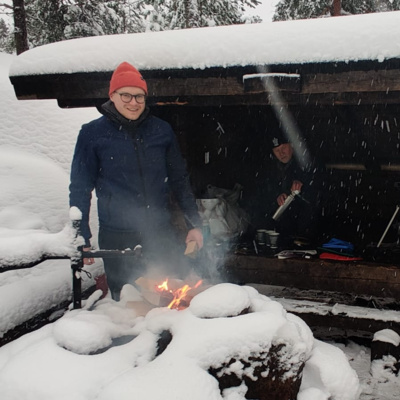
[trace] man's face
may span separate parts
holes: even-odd
[[[282,144],[277,147],[273,148],[273,153],[277,159],[281,162],[285,164],[289,162],[291,159],[293,155],[293,148],[291,144],[289,143],[284,143],[286,144]]]
[[[145,109],[145,101],[142,103],[138,103],[135,97],[132,97],[131,101],[126,104],[123,100],[124,97],[130,97],[128,96],[121,96],[121,94],[140,95],[146,95],[143,89],[136,87],[128,86],[120,88],[111,94],[110,99],[114,104],[118,112],[126,118],[130,120],[137,120]]]

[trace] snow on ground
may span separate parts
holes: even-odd
[[[218,399],[234,400],[245,399],[246,388],[244,384],[225,390],[221,396],[217,381],[206,371],[225,365],[223,372],[227,374],[235,374],[241,379],[253,377],[256,373],[251,357],[276,345],[285,345],[280,353],[285,379],[295,376],[298,367],[305,361],[305,368],[298,400],[315,400],[332,398],[346,400],[357,399],[360,389],[359,381],[356,373],[350,366],[344,353],[336,347],[313,339],[311,331],[302,320],[286,312],[279,304],[258,293],[255,289],[226,283],[214,286],[197,295],[187,309],[179,311],[166,308],[154,308],[143,317],[138,315],[135,308],[126,307],[130,301],[138,300],[138,294],[132,286],[126,285],[121,301],[117,303],[107,298],[85,309],[71,311],[58,321],[5,346],[0,349],[0,391],[6,400],[19,399],[94,399],[105,400],[124,399],[159,400],[164,399],[177,400],[190,398],[191,400]],[[173,339],[161,355],[156,355],[158,339],[163,331],[170,331]],[[127,336],[135,337],[126,343],[101,351],[112,344],[113,339]],[[250,367],[244,368],[242,362],[250,362]],[[247,307],[250,313],[240,314]],[[232,364],[227,363],[232,359],[237,360]]]
[[[244,348],[253,349],[262,343],[266,346],[283,338],[291,345],[288,355],[306,359],[305,375],[298,400],[356,400],[359,387],[356,371],[360,382],[362,400],[394,400],[398,398],[399,378],[387,371],[393,360],[375,361],[371,367],[369,349],[352,343],[348,346],[324,343],[313,339],[308,328],[300,319],[285,311],[280,304],[250,288],[222,284],[209,289],[196,296],[188,309],[181,311],[158,308],[141,317],[135,309],[127,306],[128,301],[138,301],[140,297],[133,287],[127,286],[122,300],[116,303],[108,297],[98,301],[99,292],[94,293],[84,309],[67,312],[61,319],[0,348],[0,392],[3,400],[73,399],[78,400],[128,398],[176,400],[182,398],[244,400],[244,386],[220,394],[215,380],[205,373],[207,368],[242,352]],[[69,254],[71,234],[67,209],[69,165],[76,137],[81,124],[99,116],[94,109],[60,110],[55,101],[17,101],[7,76],[13,56],[0,54],[0,185],[0,260],[33,260],[43,251],[53,254]],[[0,273],[0,335],[31,317],[71,297],[71,272],[68,260],[51,260],[30,269]],[[52,70],[76,68],[76,51],[67,51],[69,46],[81,46],[79,40],[27,52],[14,67],[14,73],[25,72],[32,66],[29,54],[44,54],[41,65]],[[363,36],[361,50],[365,56],[383,58],[394,51],[395,41],[386,41],[380,53],[375,16],[360,16],[355,21],[370,21],[369,30],[351,38],[355,44]],[[109,70],[112,63],[120,61],[97,44],[88,54],[92,65]],[[173,340],[164,353],[155,358],[158,334],[166,328],[173,332]],[[379,18],[379,25],[387,28],[400,14],[389,13],[387,23]],[[335,41],[335,45],[324,47],[332,56],[342,44]],[[72,56],[67,60],[54,56],[54,48]],[[164,35],[172,40],[164,45],[167,54],[177,32]],[[237,372],[252,374],[236,363],[230,367]],[[96,275],[102,271],[102,265],[98,260],[91,271]],[[144,41],[132,57],[138,57],[146,48]],[[245,305],[249,306],[251,314],[237,315]],[[304,27],[303,35],[309,32],[302,21],[292,26]],[[283,55],[282,51],[268,49],[269,54]],[[84,288],[94,281],[84,277]],[[235,45],[248,43],[251,35]],[[279,47],[289,53],[279,40]],[[297,40],[290,39],[301,50]],[[227,313],[237,316],[226,319]],[[236,51],[236,60],[240,57],[240,51]],[[188,53],[187,57],[194,57],[194,53]],[[332,22],[324,20],[328,27]],[[95,58],[101,53],[103,59]],[[207,52],[198,52],[203,57]]]

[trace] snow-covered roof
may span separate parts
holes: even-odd
[[[94,37],[70,40],[34,48],[17,57],[10,69],[10,76],[38,75],[81,72],[112,71],[121,61],[129,61],[141,70],[172,69],[226,67],[256,65],[293,64],[371,60],[382,62],[389,59],[400,58],[400,43],[397,39],[400,35],[400,11],[392,12],[303,20],[180,30]]]

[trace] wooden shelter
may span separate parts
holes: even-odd
[[[18,99],[56,99],[61,107],[99,106],[107,99],[108,85],[112,71],[121,60],[130,61],[143,72],[149,87],[149,103],[155,113],[171,122],[181,142],[190,169],[195,193],[201,193],[208,184],[230,189],[237,182],[244,186],[244,191],[250,191],[254,185],[263,185],[256,178],[270,156],[269,140],[285,121],[295,125],[296,133],[305,143],[310,155],[326,166],[324,205],[321,226],[326,236],[334,235],[364,246],[371,242],[378,242],[400,198],[400,112],[400,49],[390,44],[399,32],[400,12],[378,14],[241,26],[209,28],[81,39],[39,47],[20,55],[12,67],[10,77]],[[397,240],[396,220],[385,239],[392,242]]]
[[[256,179],[270,158],[269,143],[275,132],[290,125],[299,139],[305,144],[308,154],[327,167],[324,175],[323,214],[320,219],[321,238],[337,237],[354,243],[358,249],[375,248],[400,200],[400,48],[395,42],[400,33],[400,12],[251,25],[210,28],[82,39],[54,44],[31,50],[19,56],[11,69],[10,78],[19,99],[57,99],[60,107],[100,106],[107,98],[109,79],[116,65],[122,61],[132,62],[143,74],[149,86],[148,103],[152,106],[153,112],[171,123],[179,139],[188,164],[195,193],[200,195],[209,184],[228,189],[240,182],[245,193],[264,183]],[[344,267],[324,262],[310,264],[285,262],[278,265],[276,260],[236,256],[226,263],[227,273],[232,281],[287,285],[310,290],[334,290],[376,296],[380,285],[384,285],[383,296],[398,298],[399,277],[396,270],[400,263],[397,250],[389,259],[375,255],[371,258],[387,264],[369,269],[367,264],[359,266],[351,272]],[[398,248],[399,228],[398,218],[393,221],[384,241]],[[348,283],[363,277],[362,285]]]

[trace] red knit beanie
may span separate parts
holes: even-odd
[[[127,62],[123,62],[116,68],[111,78],[109,92],[110,97],[113,92],[122,87],[130,86],[134,87],[138,87],[144,90],[146,94],[148,93],[147,86],[146,82],[138,70],[133,66]]]

